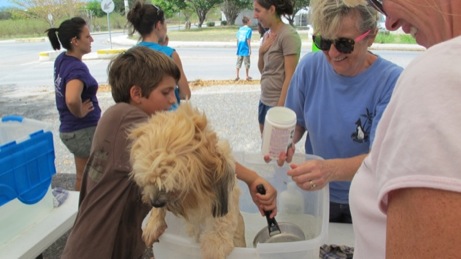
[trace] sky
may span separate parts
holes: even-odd
[[[10,0],[0,0],[0,9],[3,8],[10,7],[14,7],[17,6],[13,4],[13,2],[12,4]]]

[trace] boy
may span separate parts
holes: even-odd
[[[136,46],[119,55],[109,63],[108,72],[109,82],[111,86],[112,96],[116,104],[105,111],[98,124],[94,137],[89,160],[85,168],[79,202],[79,211],[71,233],[70,233],[61,259],[78,258],[140,258],[144,253],[147,247],[142,239],[141,225],[144,218],[152,207],[141,202],[141,191],[129,175],[131,169],[129,151],[131,143],[128,139],[128,132],[140,122],[144,122],[152,115],[158,112],[168,111],[176,102],[174,90],[180,77],[180,70],[171,58],[161,53],[142,46]],[[236,165],[237,177],[247,183],[251,191],[253,199],[258,205],[261,211],[275,209],[275,203],[276,191],[269,183],[252,171],[238,164]],[[262,182],[266,188],[266,196],[256,194],[256,186]]]
[[[150,115],[160,111],[167,111],[176,101],[174,90],[180,76],[180,71],[171,58],[161,53],[153,51],[145,47],[134,47],[121,54],[109,63],[108,74],[113,98],[116,104],[105,111],[97,127],[94,138],[89,161],[85,168],[79,202],[79,211],[72,231],[67,241],[62,258],[141,258],[146,248],[142,239],[141,223],[151,207],[142,203],[140,191],[135,183],[129,179],[131,168],[129,160],[129,148],[130,144],[127,137],[127,132],[138,123],[146,121]]]
[[[252,29],[248,26],[251,24],[251,20],[247,16],[243,16],[242,20],[243,26],[239,28],[236,36],[237,38],[237,56],[236,73],[237,77],[236,77],[235,81],[239,81],[239,71],[242,65],[242,62],[244,62],[246,71],[246,80],[250,80],[252,79],[249,75],[250,61],[251,49],[251,45]]]

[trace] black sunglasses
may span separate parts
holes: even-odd
[[[317,48],[318,48],[323,51],[328,51],[331,47],[332,43],[338,51],[345,54],[348,54],[353,52],[355,43],[359,42],[365,38],[372,31],[370,30],[367,31],[354,39],[343,38],[339,38],[334,40],[326,39],[323,38],[319,35],[313,35],[313,42]]]
[[[379,12],[385,15],[386,15],[386,14],[383,8],[383,0],[367,0],[368,4],[371,6]]]

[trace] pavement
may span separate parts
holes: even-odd
[[[205,112],[210,123],[217,133],[219,137],[227,140],[234,151],[259,152],[261,145],[261,139],[257,119],[257,105],[260,93],[259,85],[255,84],[251,85],[237,84],[239,85],[228,85],[204,87],[193,89],[193,96],[191,103],[196,107]],[[50,124],[54,138],[57,173],[53,178],[52,187],[59,187],[73,191],[75,180],[73,157],[63,145],[58,133],[59,123],[57,111],[55,105],[54,95],[46,91],[29,93],[18,102],[17,97],[2,97],[1,110],[7,114],[19,114],[27,118],[33,118]],[[69,231],[43,252],[42,259],[59,259],[68,237]],[[113,104],[111,93],[107,91],[98,92],[98,98],[101,109],[105,110]],[[153,257],[152,250],[148,249],[143,257],[145,259]],[[302,152],[304,146],[300,144],[296,149]]]

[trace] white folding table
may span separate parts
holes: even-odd
[[[78,210],[78,205],[79,193],[74,191],[69,191],[68,197],[62,205],[49,211],[48,215],[42,218],[9,240],[1,244],[0,245],[0,259],[31,259],[35,258],[62,236],[73,226]]]

